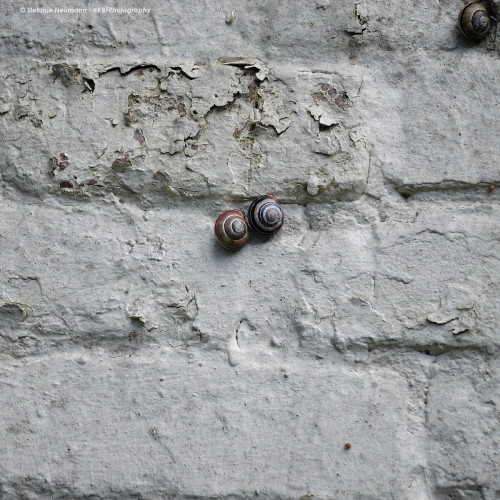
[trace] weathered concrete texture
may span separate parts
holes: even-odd
[[[357,111],[353,101],[358,94],[362,81],[360,77],[343,76],[329,72],[316,73],[286,69],[271,77],[261,63],[244,62],[199,67],[193,78],[179,69],[156,65],[135,69],[123,76],[118,69],[109,70],[95,80],[96,91],[82,93],[86,82],[74,65],[53,65],[51,74],[44,65],[34,68],[30,76],[36,80],[14,109],[14,121],[6,135],[10,147],[5,150],[6,179],[18,188],[36,195],[59,193],[63,188],[69,196],[95,197],[110,191],[116,194],[132,196],[149,206],[167,198],[249,198],[252,194],[270,190],[282,200],[327,200],[333,197],[358,198],[366,186],[369,164],[366,142],[350,116]],[[57,149],[50,149],[51,137],[62,128],[65,132],[58,142]],[[102,116],[91,125],[80,117],[90,111]],[[43,168],[32,169],[29,164],[34,161]],[[284,141],[278,139],[286,130],[288,139]],[[302,168],[289,168],[296,161]],[[46,176],[49,162],[51,177]],[[48,124],[42,120],[48,114]]]
[[[91,354],[80,351],[49,358],[43,356],[22,369],[22,379],[15,367],[2,375],[6,385],[3,403],[16,408],[24,417],[11,413],[4,419],[9,438],[5,450],[10,458],[4,469],[7,477],[19,477],[19,481],[5,483],[4,492],[8,497],[22,483],[21,490],[61,497],[60,487],[66,488],[69,496],[95,495],[115,498],[164,495],[232,497],[237,491],[242,496],[254,496],[256,489],[263,498],[296,497],[307,491],[321,497],[363,493],[366,480],[383,496],[405,495],[409,488],[399,470],[403,467],[416,475],[422,475],[422,457],[416,453],[418,438],[408,437],[406,407],[408,392],[406,380],[390,371],[361,366],[357,369],[339,364],[333,372],[330,364],[315,360],[293,363],[286,372],[270,367],[233,369],[210,356],[195,354],[187,360],[172,350],[145,351],[137,356],[118,358],[110,365],[108,353],[97,349]],[[345,441],[353,440],[351,450],[344,450]],[[394,457],[390,464],[384,460],[388,452]],[[34,452],[25,456],[28,446]],[[284,439],[284,424],[288,437]]]
[[[499,499],[500,396],[499,327],[500,112],[498,26],[481,44],[465,41],[455,27],[462,1],[399,2],[331,0],[181,2],[122,4],[118,7],[151,9],[149,13],[98,13],[90,1],[86,13],[24,12],[11,0],[1,6],[0,131],[0,498],[349,499]],[[249,244],[237,253],[225,252],[214,239],[213,224],[219,213],[228,208],[246,209],[255,195],[272,192],[285,209],[285,225],[270,240],[253,234]],[[78,8],[62,3],[41,8]]]

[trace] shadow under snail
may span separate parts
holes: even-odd
[[[214,229],[215,234],[220,244],[225,248],[229,250],[236,250],[244,246],[247,242],[249,238],[249,230],[242,211],[235,209],[224,211],[218,218],[217,218]]]
[[[247,216],[249,225],[256,231],[259,233],[269,235],[276,233],[283,226],[284,216],[281,208],[277,203],[273,195],[268,194],[259,197],[253,201],[249,208]]]
[[[463,35],[472,40],[480,40],[486,37],[490,31],[491,27],[491,20],[487,9],[485,5],[481,3],[473,3],[466,6],[460,11],[458,19],[458,26]]]

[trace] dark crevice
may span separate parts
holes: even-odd
[[[458,192],[480,190],[484,190],[492,194],[500,185],[499,183],[485,182],[481,182],[476,184],[472,184],[457,182],[444,181],[440,183],[432,184],[423,184],[417,187],[416,186],[408,185],[401,186],[394,183],[389,180],[388,182],[393,185],[400,195],[407,200],[412,196],[422,193],[445,192]]]
[[[417,345],[411,346],[412,350],[431,356],[438,356],[452,352],[462,351],[474,351],[483,352],[486,350],[479,346],[469,345],[461,346],[438,343],[434,343],[429,345]]]
[[[161,72],[161,69],[157,66],[153,64],[142,64],[133,67],[126,71],[122,71],[120,67],[116,66],[110,68],[100,73],[100,75],[101,75],[114,71],[119,71],[121,75],[121,76],[125,76],[129,75],[135,71],[137,70],[152,69],[157,70],[155,71]]]
[[[320,123],[319,124],[319,132],[329,132],[339,125],[338,123],[335,123],[331,125],[324,125]]]
[[[84,78],[84,84],[86,88],[82,91],[85,92],[89,91],[87,92],[93,93],[95,89],[95,83],[93,79],[90,79]]]
[[[190,80],[193,80],[197,78],[190,75],[184,70],[181,67],[177,66],[173,66],[169,68],[175,71],[179,71],[182,75],[183,76]]]

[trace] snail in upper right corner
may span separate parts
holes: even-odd
[[[491,18],[485,5],[481,3],[473,3],[464,7],[460,12],[458,19],[458,26],[463,35],[472,40],[480,40],[486,37],[490,31],[491,27]]]
[[[253,201],[249,208],[247,216],[249,224],[254,230],[262,234],[270,235],[275,233],[282,227],[284,219],[283,211],[277,202],[273,195],[268,194],[259,197]]]

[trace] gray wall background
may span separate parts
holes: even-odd
[[[97,2],[26,3],[9,0],[2,2],[0,48],[0,498],[145,499],[492,499],[499,498],[499,251],[500,66],[497,29],[479,45],[465,40],[455,27],[462,0],[159,1],[110,3],[107,7],[151,9],[149,13],[94,12]],[[282,231],[269,240],[254,237],[243,250],[232,254],[217,246],[212,227],[219,212],[232,207],[245,209],[254,196],[272,192],[284,208],[286,220]],[[85,8],[85,13],[27,11],[34,8]]]

